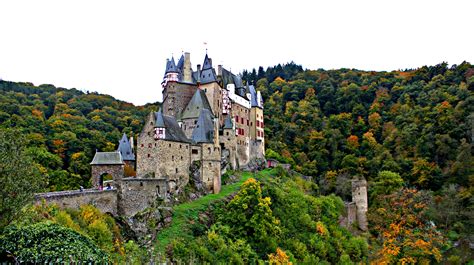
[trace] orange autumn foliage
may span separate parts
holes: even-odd
[[[273,253],[268,255],[269,259],[269,264],[272,265],[290,265],[293,263],[289,261],[289,257],[284,251],[279,248],[277,248],[276,253]]]

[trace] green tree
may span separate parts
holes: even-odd
[[[43,179],[31,158],[27,154],[24,146],[25,142],[20,131],[8,130],[0,130],[0,219],[0,229],[12,222],[18,215],[23,206],[30,202],[33,198],[34,193],[40,191],[44,183]]]
[[[380,171],[377,177],[374,181],[370,186],[370,193],[372,202],[376,202],[375,198],[380,195],[387,195],[397,191],[403,187],[404,182],[402,178],[398,173],[389,171]]]

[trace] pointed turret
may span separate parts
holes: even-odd
[[[124,133],[121,140],[120,139],[118,150],[121,154],[122,157],[124,161],[135,161],[135,156],[133,152],[133,148],[132,145],[128,139],[126,134]]]
[[[215,82],[217,82],[217,77],[215,71],[212,67],[212,62],[211,57],[210,59],[206,53],[200,76],[201,82],[203,84]]]
[[[165,74],[170,73],[176,73],[178,72],[175,62],[174,57],[172,57],[171,60],[168,60],[167,58],[167,64]]]
[[[203,64],[202,69],[203,70],[211,69],[212,67],[212,61],[208,56],[206,53]]]
[[[181,56],[178,62],[177,66],[177,70],[181,73],[183,73],[184,63],[184,55],[181,55]]]

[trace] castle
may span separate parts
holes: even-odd
[[[163,99],[162,108],[157,112],[151,112],[146,119],[144,127],[137,140],[136,161],[137,178],[156,178],[169,180],[171,190],[187,184],[190,173],[190,168],[193,163],[197,165],[199,169],[200,180],[206,190],[216,193],[220,191],[221,184],[220,180],[221,170],[227,167],[234,169],[247,165],[251,159],[264,158],[264,129],[263,104],[261,94],[251,85],[244,86],[241,78],[219,65],[216,70],[213,66],[211,58],[206,54],[202,66],[198,64],[194,72],[192,67],[189,53],[184,53],[176,64],[174,58],[167,59],[165,74],[161,84],[163,89]]]
[[[91,180],[93,189],[75,191],[53,192],[36,195],[37,201],[44,199],[64,207],[76,208],[85,204],[92,204],[105,212],[127,216],[132,216],[152,205],[159,198],[165,200],[176,194],[193,179],[194,185],[198,184],[203,192],[221,192],[221,173],[228,168],[232,169],[243,168],[251,161],[258,158],[264,158],[264,129],[263,103],[261,95],[252,85],[244,85],[241,78],[219,65],[216,71],[207,53],[202,66],[198,64],[194,72],[192,68],[189,53],[184,53],[176,64],[173,58],[167,60],[165,73],[162,84],[163,102],[160,111],[150,113],[145,119],[144,127],[137,139],[136,150],[132,137],[128,138],[124,133],[116,152],[96,152],[91,164]],[[125,176],[126,168],[136,169],[136,176]],[[106,175],[112,175],[112,180],[105,181]]]

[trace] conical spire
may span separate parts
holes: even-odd
[[[118,150],[116,151],[119,151],[124,161],[125,160],[133,161],[135,160],[135,156],[132,149],[133,149],[131,144],[127,137],[128,136],[124,133],[121,140],[120,139]]]
[[[174,58],[173,56],[170,61],[168,58],[167,61],[166,72],[164,73],[176,73],[178,72],[177,69]]]
[[[211,69],[212,67],[212,60],[208,57],[207,52],[206,54],[202,68],[202,70],[204,70]]]

